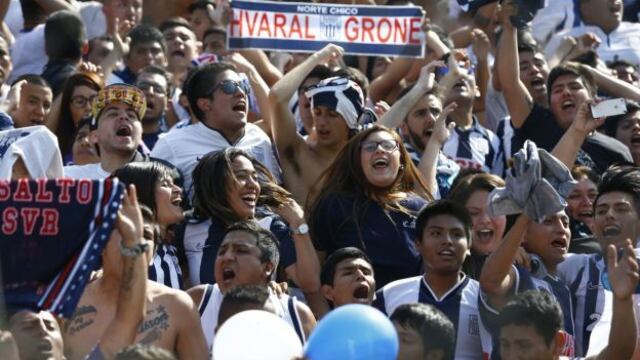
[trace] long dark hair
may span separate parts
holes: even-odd
[[[71,101],[74,89],[79,86],[86,86],[94,90],[98,91],[104,87],[104,83],[100,76],[92,72],[79,72],[70,76],[66,81],[62,91],[60,111],[57,128],[53,131],[58,138],[60,151],[63,156],[71,152],[77,128],[72,119],[70,107],[72,106]]]
[[[406,211],[398,201],[400,192],[406,192],[415,193],[429,200],[433,200],[425,182],[412,160],[399,135],[393,130],[381,125],[375,125],[353,136],[336,157],[333,163],[326,169],[313,187],[308,199],[307,204],[311,203],[311,209],[315,208],[320,201],[328,195],[338,193],[362,195],[367,198],[376,202],[386,210]],[[390,187],[384,188],[375,187],[367,180],[360,163],[361,143],[372,134],[381,131],[391,134],[399,145],[400,157],[400,170],[396,179]]]
[[[232,181],[236,181],[232,166],[232,162],[239,156],[243,156],[251,162],[258,173],[258,179],[261,189],[258,201],[258,205],[277,207],[287,202],[290,198],[290,193],[278,185],[272,174],[265,166],[244,150],[233,147],[229,147],[223,150],[211,152],[202,157],[193,172],[194,199],[193,208],[195,217],[216,219],[226,226],[243,219],[239,218],[230,207],[227,197],[229,187]]]
[[[145,162],[131,162],[117,169],[111,176],[116,177],[126,185],[133,184],[136,186],[138,201],[147,206],[157,215],[157,205],[155,199],[155,190],[157,185],[165,179],[171,179],[175,178],[174,170],[160,162],[154,161],[149,161]]]

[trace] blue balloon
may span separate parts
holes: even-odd
[[[370,306],[359,304],[349,304],[332,311],[319,322],[309,338],[305,348],[305,356],[310,360],[395,360],[397,355],[399,346],[397,334],[391,321],[380,311]]]

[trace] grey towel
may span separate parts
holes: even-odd
[[[523,212],[534,221],[541,222],[548,215],[553,214],[564,209],[567,205],[564,199],[570,192],[577,182],[572,177],[570,172],[565,165],[543,149],[538,149],[534,142],[527,140],[522,149],[513,156],[513,165],[507,173],[506,180],[506,187],[493,190],[489,196],[488,212],[492,216],[518,214]]]

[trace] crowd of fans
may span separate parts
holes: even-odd
[[[69,319],[41,310],[0,306],[0,359],[206,359],[212,356],[219,328],[237,313],[248,310],[270,311],[289,325],[303,347],[322,318],[348,303],[368,305],[387,315],[398,333],[397,359],[640,359],[640,347],[636,348],[640,318],[638,252],[640,230],[640,2],[631,0],[547,0],[537,9],[526,0],[356,0],[357,5],[421,6],[426,13],[421,28],[426,50],[421,58],[352,55],[332,43],[313,53],[226,49],[227,25],[233,12],[227,0],[197,0],[168,15],[162,0],[2,0],[0,12],[0,181],[29,178],[118,179],[127,190],[101,261]],[[590,107],[614,97],[625,103],[626,113],[594,118]],[[523,8],[534,11],[523,21]],[[254,347],[249,336],[242,346]]]

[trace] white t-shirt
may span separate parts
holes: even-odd
[[[610,62],[620,59],[626,60],[636,65],[640,65],[640,24],[628,22],[622,22],[619,27],[607,35],[602,29],[596,26],[589,26],[585,25],[560,32],[553,36],[545,48],[545,56],[549,57],[557,52],[563,38],[567,36],[572,36],[576,37],[591,32],[595,34],[600,38],[601,42],[596,51],[600,58],[606,62]]]
[[[218,131],[210,128],[200,122],[199,123],[175,130],[160,138],[155,145],[150,155],[151,157],[165,160],[177,167],[180,171],[184,179],[184,187],[192,198],[193,194],[192,183],[192,173],[201,157],[209,152],[221,150],[231,146],[235,146],[248,152],[269,169],[277,179],[280,179],[280,168],[275,156],[270,139],[258,126],[250,123],[245,124],[245,133],[236,143],[232,144]]]
[[[26,74],[41,74],[45,66],[48,61],[48,57],[45,51],[44,24],[40,24],[30,31],[26,32],[19,31],[14,33],[15,41],[10,50],[13,67],[8,83],[12,83],[20,76]],[[87,40],[104,35],[107,29],[106,24],[106,19],[102,10],[102,4],[95,1],[88,2],[76,2],[76,7],[85,25]]]
[[[111,174],[103,169],[99,163],[92,163],[94,164],[78,165],[72,165],[64,167],[64,173],[65,177],[77,179],[82,179],[82,178],[95,180],[104,179],[110,176]]]
[[[78,10],[85,25],[86,32],[86,36],[88,40],[104,35],[107,31],[107,25],[106,18],[103,11],[103,7],[102,3],[95,1],[88,1],[84,2],[75,2],[76,9]]]
[[[9,78],[8,83],[12,83],[20,76],[26,74],[41,74],[45,65],[49,61],[45,51],[44,24],[40,24],[30,31],[26,32],[20,31],[14,35],[15,41],[10,50],[13,65],[13,69]]]
[[[10,179],[12,175],[15,162],[21,158],[27,170],[32,178],[54,178],[62,176],[63,171],[61,154],[58,148],[58,140],[56,136],[43,125],[34,126],[0,131],[0,179]]]
[[[579,16],[574,11],[574,0],[547,0],[544,7],[537,12],[531,24],[531,28],[532,34],[538,43],[544,47],[554,34],[560,31],[574,27],[579,20]]]

